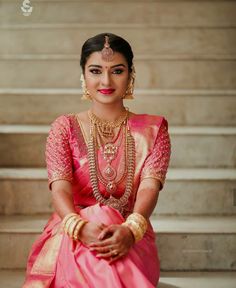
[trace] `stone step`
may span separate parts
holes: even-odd
[[[158,218],[152,218],[152,223],[157,236],[157,244],[159,248],[159,254],[161,261],[161,266],[162,270],[179,270],[200,271],[198,270],[233,271],[236,269],[235,265],[236,229],[235,221],[236,217],[176,217],[158,216]],[[45,217],[34,216],[0,216],[0,269],[24,268],[30,248],[33,242],[42,230],[47,221]]]
[[[231,168],[235,167],[236,161],[236,156],[235,152],[236,146],[236,127],[186,127],[176,126],[169,129],[172,145],[172,155],[170,165],[172,167],[183,168],[187,167],[202,168],[218,168],[222,167],[227,168]],[[0,167],[41,167],[45,166],[44,153],[45,149],[46,137],[48,133],[49,127],[45,125],[0,125],[0,154],[2,155],[0,159]]]
[[[120,35],[129,41],[136,57],[143,55],[155,55],[161,57],[162,54],[167,55],[176,55],[177,59],[190,55],[191,58],[197,59],[211,55],[218,58],[224,57],[227,55],[235,58],[236,48],[236,29],[227,27],[207,28],[203,27],[199,28],[178,27],[164,28],[145,25],[121,24],[109,26],[109,32]],[[1,29],[2,44],[0,48],[0,54],[6,57],[10,55],[15,56],[19,54],[23,54],[22,56],[29,54],[70,55],[79,58],[82,45],[88,38],[107,30],[107,24],[99,27],[96,24],[92,26],[82,25],[76,25],[63,23],[58,25],[44,25],[10,26]]]
[[[200,288],[198,287],[205,288],[235,288],[236,272],[161,272],[160,277],[158,288]],[[25,270],[6,269],[8,270],[0,270],[0,283],[1,287],[14,288],[20,288],[24,280],[25,274]]]
[[[153,214],[164,215],[212,215],[225,216],[236,215],[236,170],[230,169],[175,169],[171,168],[168,172],[165,186],[159,197],[158,203]],[[0,214],[10,215],[15,214],[41,214],[53,212],[51,201],[51,194],[47,186],[47,174],[45,169],[27,168],[29,169],[8,169],[0,168],[0,189],[1,193],[0,202]]]
[[[143,113],[160,115],[164,113],[169,122],[169,125],[197,125],[236,126],[236,90],[171,90],[149,89],[136,89],[135,93],[135,101],[126,101],[124,104],[137,113]],[[81,89],[0,89],[0,124],[49,124],[59,115],[69,113],[76,113],[88,109],[90,102],[80,100],[82,92]]]
[[[198,1],[151,1],[153,0],[141,1],[133,0],[128,2],[123,0],[118,2],[110,1],[89,1],[47,1],[47,3],[43,1],[32,2],[33,10],[30,17],[22,17],[22,13],[18,1],[3,1],[1,9],[1,24],[20,24],[25,25],[37,23],[47,23],[51,24],[64,22],[69,23],[81,23],[85,25],[94,24],[98,25],[105,24],[110,26],[115,23],[128,23],[148,25],[157,25],[163,27],[181,27],[185,26],[190,27],[218,27],[220,22],[220,26],[228,27],[235,26],[236,22],[235,4],[234,1],[200,1],[200,6]]]
[[[236,75],[234,72],[236,69],[236,62],[231,59],[192,59],[182,59],[178,56],[162,58],[157,55],[146,55],[139,58],[134,61],[137,73],[136,88],[149,89],[236,89]],[[63,55],[31,55],[28,57],[15,57],[9,56],[5,57],[1,57],[0,61],[1,71],[0,84],[0,88],[73,88],[81,88],[80,77],[81,73],[79,65],[79,56]]]

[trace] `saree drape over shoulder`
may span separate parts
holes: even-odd
[[[106,260],[97,258],[95,253],[91,251],[82,243],[73,241],[69,236],[63,233],[61,225],[61,219],[57,214],[53,213],[40,236],[33,245],[28,260],[26,278],[22,288],[68,288],[117,288],[134,287],[147,288],[156,287],[159,279],[160,268],[157,248],[155,242],[155,235],[150,223],[144,237],[132,247],[127,255],[111,264]],[[71,114],[58,117],[53,123],[47,141],[46,154],[49,188],[52,182],[63,179],[72,183],[74,204],[81,217],[87,220],[108,225],[115,224],[122,224],[125,220],[125,216],[115,209],[97,202],[93,194],[90,182],[86,138],[81,125],[76,115]],[[130,116],[128,123],[132,135],[135,141],[135,170],[132,194],[127,205],[127,213],[132,213],[138,188],[141,181],[146,178],[157,178],[161,183],[161,189],[163,188],[170,158],[171,148],[167,120],[163,117],[143,114]],[[113,196],[118,198],[123,195],[125,188],[125,180],[118,185],[117,190]],[[106,190],[101,184],[99,188],[104,197],[108,197]],[[119,158],[115,164],[119,165]]]

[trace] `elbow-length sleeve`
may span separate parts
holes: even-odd
[[[52,182],[59,180],[66,180],[70,182],[74,181],[73,180],[72,159],[71,151],[69,143],[69,120],[64,115],[57,118],[52,124],[49,134],[47,138],[45,155],[46,157],[47,170],[48,174],[48,180],[49,188],[51,191],[51,186]]]
[[[149,178],[153,178],[157,179],[161,182],[161,186],[160,189],[161,191],[164,185],[169,164],[171,152],[171,144],[169,135],[168,130],[168,123],[167,121],[164,117],[163,120],[159,129],[155,142],[152,152],[149,154],[144,163],[141,174],[141,181],[144,179]]]

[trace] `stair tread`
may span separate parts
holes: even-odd
[[[236,276],[236,272],[161,272],[158,288],[173,288],[177,286],[179,288],[199,288],[197,287],[206,288],[223,288],[221,287],[234,288],[235,286]],[[18,288],[22,284],[24,280],[25,270],[12,270],[0,270],[0,281],[1,287],[14,288]]]
[[[151,219],[154,231],[158,233],[170,234],[181,233],[188,233],[192,234],[196,233],[207,234],[236,234],[236,216],[168,216],[160,215],[158,216],[153,216]],[[1,215],[0,218],[0,233],[39,233],[41,232],[49,217],[46,213],[45,215],[13,215],[9,216]]]
[[[201,168],[190,168],[186,169],[178,168],[169,168],[167,175],[167,180],[236,180],[236,168],[232,169],[206,168],[207,169]],[[47,174],[46,169],[42,168],[35,168],[0,168],[0,179],[30,179],[28,180],[37,179],[47,179]]]

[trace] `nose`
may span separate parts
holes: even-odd
[[[107,87],[111,86],[110,85],[111,80],[110,77],[109,71],[104,71],[104,73],[102,73],[101,82],[102,86]]]

